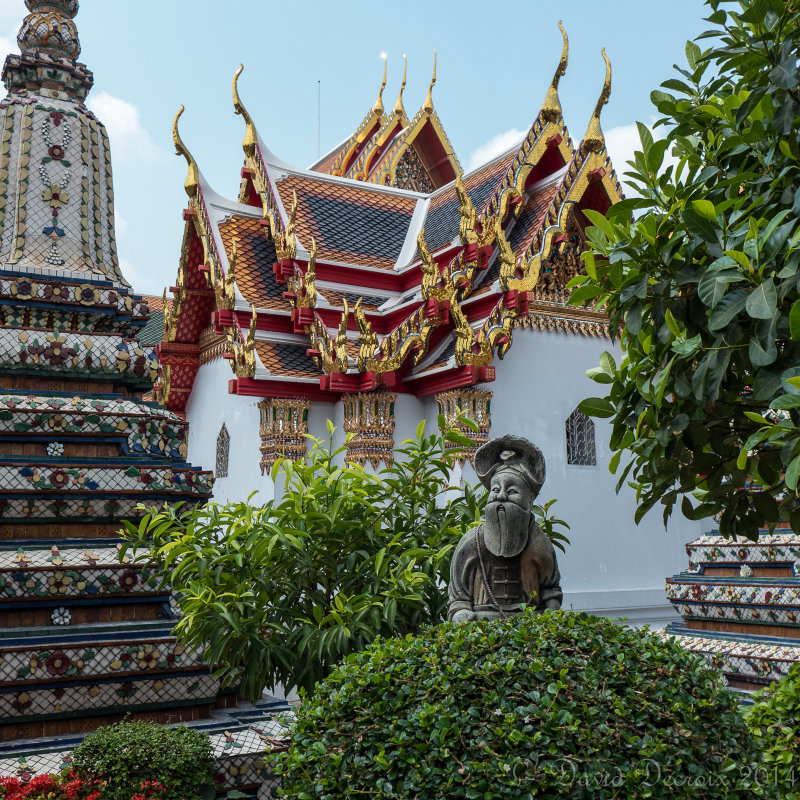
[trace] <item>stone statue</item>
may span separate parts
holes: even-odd
[[[555,551],[549,539],[536,524],[532,511],[532,505],[545,480],[545,464],[541,450],[524,438],[507,435],[490,441],[478,449],[475,458],[476,473],[489,492],[485,522],[470,530],[459,541],[452,559],[449,588],[448,619],[457,622],[502,617],[519,612],[522,604],[533,606],[540,611],[560,608],[562,599],[559,571]]]

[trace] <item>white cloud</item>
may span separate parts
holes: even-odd
[[[109,135],[113,159],[123,161],[155,161],[162,155],[162,151],[154,144],[147,131],[141,123],[139,110],[132,104],[107,92],[90,95],[86,105],[106,125]]]
[[[484,144],[479,147],[470,154],[467,170],[469,172],[486,163],[505,152],[513,146],[520,143],[526,134],[515,127],[505,132],[498,134]]]
[[[633,160],[634,152],[642,149],[638,128],[636,124],[614,127],[605,133],[606,146],[613,165],[628,197],[639,196],[627,183],[628,179],[624,175],[632,169],[626,162]],[[664,127],[652,129],[653,119],[648,127],[655,140],[664,139],[666,132]],[[678,159],[671,155],[670,148],[667,149],[662,166],[662,170],[668,166],[677,164]]]
[[[17,45],[16,38],[13,34],[5,36],[0,36],[0,64],[4,63],[6,56],[13,52],[18,54],[19,50]]]
[[[128,228],[128,224],[126,220],[115,209],[115,229],[117,237],[118,238],[124,237],[127,232]]]

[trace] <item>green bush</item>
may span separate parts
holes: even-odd
[[[800,800],[800,664],[794,664],[784,678],[768,687],[757,696],[753,705],[746,714],[746,720],[763,751],[764,765],[775,778],[781,792],[781,797],[787,800]]]
[[[300,708],[293,726],[291,748],[281,757],[282,797],[294,800],[353,800],[360,798],[522,800],[535,797],[560,798],[747,798],[776,796],[757,771],[758,751],[733,697],[698,657],[647,632],[619,626],[608,620],[566,611],[536,613],[530,610],[511,619],[439,625],[414,636],[379,641],[345,661]]]
[[[148,794],[145,782],[154,781],[161,786],[157,794],[160,800],[208,800],[214,796],[211,746],[207,734],[182,726],[170,728],[143,721],[133,721],[99,728],[73,750],[72,769],[76,777],[90,786],[98,779],[103,785],[101,793],[102,800],[130,800],[136,795]]]
[[[282,472],[286,485],[282,497],[259,507],[243,502],[189,509],[173,506],[150,510],[137,527],[127,522],[127,534],[140,560],[154,563],[163,584],[180,594],[182,615],[175,632],[187,648],[202,648],[206,662],[215,666],[224,686],[236,686],[253,701],[267,688],[281,683],[286,690],[296,686],[309,690],[347,654],[360,650],[379,635],[406,634],[445,617],[451,552],[461,535],[481,517],[486,493],[468,485],[450,487],[452,465],[447,448],[471,443],[455,430],[425,436],[422,423],[416,436],[397,449],[394,463],[374,473],[354,463],[340,464],[344,449],[309,437],[313,445],[306,460],[278,462],[272,472],[273,480]]]

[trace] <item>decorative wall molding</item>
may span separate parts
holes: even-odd
[[[376,470],[382,460],[387,466],[393,462],[394,434],[395,421],[394,416],[394,405],[398,395],[387,393],[372,392],[342,395],[342,402],[344,413],[344,432],[353,436],[347,443],[346,461],[353,462],[363,465],[369,462]]]
[[[285,458],[293,461],[304,457],[307,451],[308,415],[310,401],[301,399],[279,398],[270,398],[259,403],[261,444],[260,451],[262,455],[260,463],[262,475],[270,470],[278,459]]]

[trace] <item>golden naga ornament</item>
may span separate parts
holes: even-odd
[[[417,247],[421,262],[421,268],[423,275],[421,285],[421,291],[423,299],[427,300],[432,298],[439,299],[444,299],[448,298],[450,293],[447,288],[442,286],[442,276],[438,266],[430,254],[425,238],[425,230],[423,226],[417,238]]]
[[[462,180],[461,175],[457,175],[455,182],[455,189],[459,204],[459,213],[461,218],[459,229],[459,235],[463,245],[477,243],[479,236],[477,229],[477,212],[474,205],[471,200]]]
[[[508,281],[516,275],[517,263],[516,257],[503,229],[499,216],[495,222],[495,234],[498,251],[497,257],[500,263],[500,272],[499,279],[501,287],[506,291],[508,288]]]
[[[245,374],[243,377],[254,378],[256,366],[255,341],[255,336],[257,324],[257,314],[255,306],[252,306],[252,313],[247,337],[245,341],[243,350]]]
[[[359,336],[358,340],[359,344],[358,367],[360,371],[365,371],[370,368],[369,364],[374,364],[374,354],[378,347],[378,338],[367,319],[362,307],[363,298],[359,298],[355,305],[354,312],[355,319],[359,329]]]
[[[302,277],[302,291],[298,291],[296,303],[297,307],[302,308],[313,308],[316,306],[317,292],[315,283],[316,279],[316,269],[317,249],[316,240],[312,236],[311,243],[311,248],[309,260],[306,270]]]
[[[347,342],[347,330],[349,311],[348,303],[345,297],[343,301],[344,308],[339,327],[333,344],[334,348],[334,362],[333,367],[335,371],[343,373],[347,371],[348,367]]]

